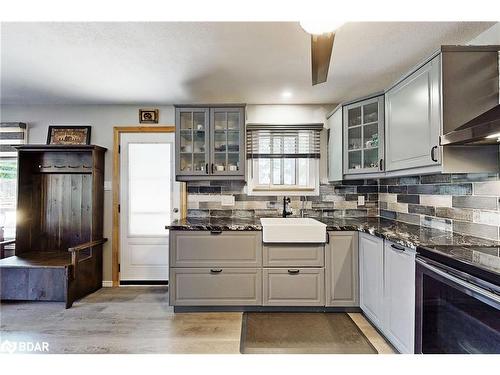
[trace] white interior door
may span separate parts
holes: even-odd
[[[120,281],[168,281],[168,232],[164,228],[173,220],[179,218],[180,212],[180,183],[175,181],[174,153],[174,133],[122,133],[120,141],[120,190]]]

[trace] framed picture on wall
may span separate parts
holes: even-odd
[[[48,131],[47,144],[72,145],[86,145],[90,144],[91,130],[91,126],[78,126],[60,125],[54,126],[50,125]]]
[[[141,124],[144,123],[158,123],[159,121],[159,110],[157,109],[139,109],[139,121]]]

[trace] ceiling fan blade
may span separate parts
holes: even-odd
[[[333,46],[335,34],[333,32],[320,35],[311,35],[311,51],[312,73],[312,86],[320,83],[326,82],[327,79],[330,62]]]

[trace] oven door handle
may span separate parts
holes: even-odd
[[[483,297],[490,300],[499,305],[500,305],[500,296],[490,291],[475,285],[460,278],[435,266],[431,265],[424,261],[420,259],[416,259],[416,262],[423,267],[428,269],[444,278],[449,280],[472,292],[472,293]]]

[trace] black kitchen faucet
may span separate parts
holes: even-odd
[[[285,218],[288,216],[293,214],[292,210],[288,208],[288,203],[289,205],[291,201],[290,197],[283,196],[283,208],[282,217]]]

